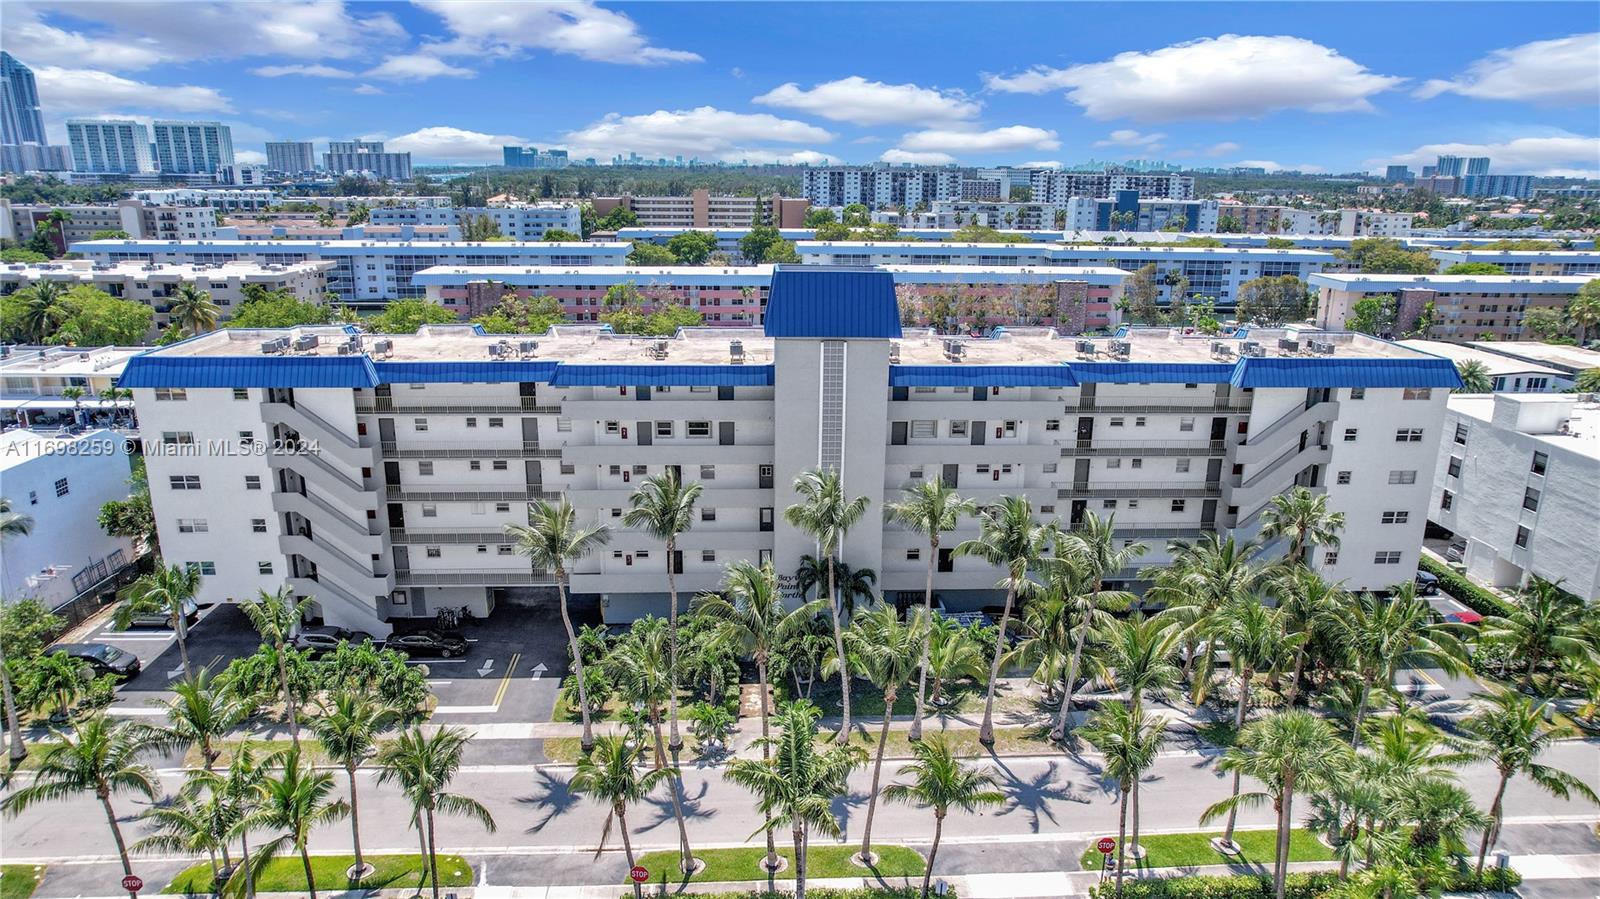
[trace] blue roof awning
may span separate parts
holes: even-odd
[[[582,365],[560,364],[556,368],[550,382],[555,387],[582,386],[771,386],[774,382],[774,367],[770,365]]]
[[[146,353],[130,358],[117,383],[120,388],[182,387],[187,388],[240,388],[291,387],[314,388],[369,388],[379,383],[372,361],[364,356],[237,357],[223,356],[165,356],[158,353]]]
[[[889,386],[920,386],[1021,387],[1039,386],[1048,387],[1070,387],[1078,384],[1071,369],[1065,365],[892,365],[890,369]]]
[[[893,276],[886,271],[874,268],[803,265],[779,265],[774,268],[764,320],[766,336],[778,338],[900,338],[902,334]]]
[[[1233,386],[1243,388],[1329,388],[1344,387],[1381,388],[1459,388],[1463,383],[1452,361],[1442,358],[1409,358],[1399,359],[1279,358],[1248,357],[1240,359],[1230,380]]]
[[[1072,362],[1070,365],[1079,383],[1110,383],[1114,384],[1147,383],[1227,383],[1234,370],[1235,365],[1226,363],[1163,363],[1141,362]]]

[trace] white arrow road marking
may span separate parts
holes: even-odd
[[[166,677],[169,681],[178,677],[184,673],[184,668],[180,665],[179,667],[170,670],[166,673]]]
[[[483,664],[477,671],[480,677],[486,677],[492,672],[494,665],[494,658],[486,659]]]
[[[540,662],[532,668],[532,679],[537,680],[541,678],[544,672],[548,670],[544,663]]]

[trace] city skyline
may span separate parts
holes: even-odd
[[[881,6],[750,4],[733,16],[707,16],[684,4],[551,4],[481,8],[475,3],[276,4],[270,21],[232,4],[146,5],[9,4],[3,42],[36,74],[48,138],[64,145],[67,118],[217,119],[231,126],[239,163],[264,163],[266,141],[378,139],[417,162],[498,164],[504,145],[565,149],[574,157],[696,157],[709,162],[1069,164],[1087,159],[1163,159],[1183,166],[1381,172],[1387,164],[1426,165],[1438,154],[1493,157],[1495,174],[1600,175],[1600,143],[1592,112],[1600,100],[1600,34],[1580,33],[1567,4],[1465,5],[1441,17],[1436,6],[1386,5],[1381,29],[1370,15],[1341,15],[1324,4],[1313,19],[1304,7],[1124,5],[1112,17],[1086,7],[932,5],[911,22]],[[806,34],[827,34],[832,49],[824,55],[797,41],[798,16]],[[937,37],[939,55],[916,51]]]

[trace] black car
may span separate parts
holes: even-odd
[[[141,669],[141,664],[137,656],[116,647],[101,643],[66,643],[48,647],[47,653],[63,652],[71,658],[85,662],[93,668],[96,675],[109,674],[124,678],[130,678],[138,674]]]
[[[461,656],[467,652],[468,644],[465,638],[456,633],[440,633],[429,629],[410,633],[393,635],[386,643],[386,648],[393,649],[410,656],[450,658]]]
[[[1430,572],[1419,570],[1415,576],[1416,594],[1420,596],[1428,596],[1437,595],[1440,590],[1440,582],[1438,577]]]
[[[307,651],[315,657],[336,650],[341,641],[347,641],[356,645],[369,641],[378,642],[369,634],[362,631],[355,631],[333,626],[304,627],[293,639],[294,648]]]

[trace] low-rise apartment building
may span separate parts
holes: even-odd
[[[148,456],[153,499],[165,556],[202,570],[201,600],[226,602],[287,584],[331,623],[385,634],[390,620],[465,605],[482,615],[501,602],[551,602],[551,575],[518,556],[503,527],[524,522],[532,499],[570,499],[582,525],[612,528],[611,543],[571,566],[571,590],[600,597],[607,622],[664,610],[663,572],[671,565],[681,595],[716,589],[729,561],[773,562],[789,599],[799,599],[792,573],[815,542],[784,520],[796,476],[815,467],[838,469],[850,496],[868,496],[872,510],[844,541],[839,556],[853,566],[875,569],[885,597],[921,596],[927,564],[923,537],[882,522],[881,509],[908,485],[938,477],[980,503],[1025,494],[1040,518],[1070,525],[1090,510],[1115,517],[1123,536],[1153,549],[1115,582],[1138,587],[1145,566],[1166,561],[1166,540],[1222,531],[1249,538],[1272,496],[1298,485],[1322,492],[1348,522],[1341,547],[1319,549],[1311,564],[1355,590],[1409,581],[1417,558],[1446,392],[1460,383],[1450,362],[1358,334],[1256,330],[1248,342],[1139,329],[1115,339],[1081,340],[1025,327],[974,340],[902,329],[889,272],[785,266],[777,272],[762,329],[690,329],[668,338],[627,337],[594,327],[562,326],[542,335],[490,336],[466,326],[427,326],[413,335],[361,335],[336,327],[217,332],[138,356],[122,377],[134,391],[144,430],[175,446]],[[670,470],[705,487],[695,522],[669,559],[657,540],[620,523],[640,480]],[[934,588],[949,609],[977,608],[997,602],[997,570],[976,558],[941,556]],[[977,522],[964,519],[945,545],[975,536]],[[262,452],[196,452],[216,441]]]
[[[27,427],[68,423],[76,416],[85,424],[101,423],[121,429],[134,428],[131,400],[105,398],[106,391],[115,386],[128,360],[149,347],[76,347],[23,345],[0,347],[0,419]],[[84,397],[76,400],[66,398],[63,393],[69,387],[85,391]]]
[[[1174,173],[1121,171],[1109,169],[1097,172],[1062,171],[1047,169],[1031,171],[1030,179],[1031,199],[1036,202],[1064,203],[1074,198],[1112,198],[1120,191],[1135,191],[1140,198],[1179,200],[1194,200],[1194,177]]]
[[[1521,586],[1532,576],[1560,582],[1563,588],[1589,601],[1600,599],[1600,556],[1595,553],[1596,534],[1600,534],[1600,510],[1594,499],[1600,495],[1600,404],[1578,395],[1456,395],[1449,398],[1428,517],[1464,540],[1467,574],[1506,589]]]
[[[265,211],[280,202],[276,191],[264,188],[221,188],[215,189],[173,188],[157,190],[142,190],[132,192],[131,197],[151,205],[164,206],[206,207],[227,212]]]
[[[218,237],[223,229],[211,208],[179,205],[157,205],[136,199],[121,200],[114,204],[57,206],[16,204],[0,198],[0,238],[26,244],[40,230],[46,230],[62,252],[75,243],[92,239],[96,233],[104,231],[122,231],[131,238],[165,240],[199,240]],[[57,210],[69,216],[62,224],[65,242],[59,242],[50,217]]]
[[[1523,364],[1546,366],[1556,371],[1569,387],[1583,371],[1600,368],[1600,351],[1571,345],[1547,343],[1540,341],[1484,341],[1471,343],[1478,350],[1509,358]]]
[[[1508,275],[1559,276],[1589,274],[1600,278],[1600,252],[1591,250],[1529,251],[1439,249],[1429,254],[1439,261],[1441,271],[1460,263],[1487,263],[1497,265]]]
[[[1392,296],[1397,304],[1395,333],[1412,332],[1431,303],[1434,320],[1424,336],[1446,340],[1516,340],[1523,336],[1522,318],[1529,307],[1563,308],[1590,279],[1584,276],[1406,275],[1323,273],[1310,276],[1309,282],[1318,292],[1317,325],[1328,328],[1344,328],[1358,302],[1372,296]]]
[[[1482,365],[1491,382],[1493,393],[1541,393],[1560,392],[1572,387],[1572,377],[1553,367],[1521,360],[1483,348],[1480,344],[1450,342],[1422,339],[1408,339],[1397,342],[1413,349],[1447,358],[1458,366],[1470,362]]]
[[[447,229],[451,239],[459,240],[463,230],[476,220],[486,218],[494,223],[501,236],[516,241],[542,241],[546,231],[554,229],[577,235],[582,231],[580,207],[576,204],[556,203],[513,203],[480,207],[430,206],[379,206],[370,210],[367,221],[374,226],[441,227]]]
[[[637,226],[651,228],[688,228],[704,230],[736,228],[745,230],[758,223],[781,228],[803,228],[806,213],[812,203],[804,198],[785,198],[776,194],[768,197],[713,195],[708,189],[693,189],[688,196],[643,196],[597,197],[591,201],[596,215],[603,217],[619,207],[631,210],[637,217]]]

